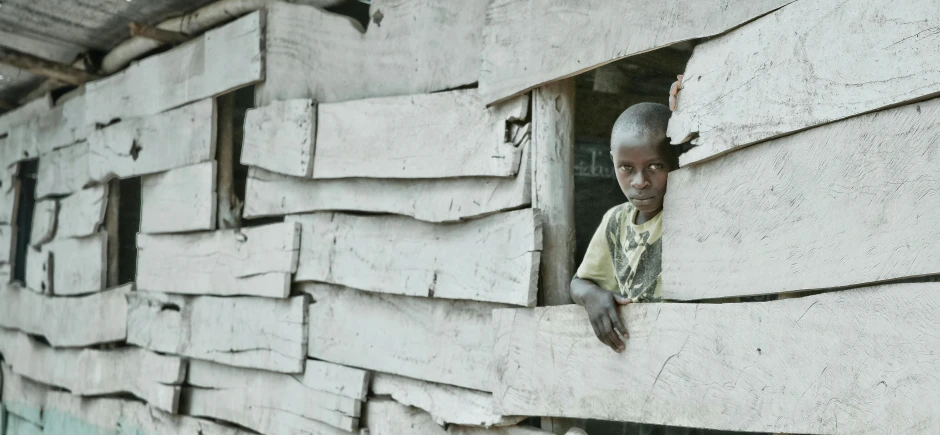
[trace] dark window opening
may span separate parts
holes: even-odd
[[[137,251],[136,239],[140,228],[141,208],[141,177],[134,177],[121,180],[112,180],[109,187],[109,196],[108,213],[110,226],[116,220],[118,229],[109,228],[109,236],[117,234],[117,243],[109,243],[109,268],[117,266],[117,273],[109,273],[109,285],[121,285],[136,281]],[[111,208],[113,203],[117,204],[116,218]],[[112,252],[112,247],[116,248],[116,252]],[[116,278],[116,282],[110,281]]]
[[[19,162],[18,174],[15,180],[16,198],[14,206],[14,215],[13,236],[14,242],[12,279],[21,283],[25,283],[27,250],[29,249],[33,213],[36,201],[35,194],[38,166],[37,159]]]
[[[246,197],[246,188],[249,171],[249,166],[242,164],[240,158],[242,149],[245,118],[248,110],[255,107],[254,97],[255,93],[255,87],[251,86],[234,91],[234,110],[232,116],[233,127],[232,154],[232,162],[233,184],[234,196],[243,204]],[[252,227],[285,221],[283,216],[273,216],[250,219],[240,218],[240,227]],[[220,174],[222,170],[220,166],[219,170]],[[225,122],[220,119],[220,123]]]

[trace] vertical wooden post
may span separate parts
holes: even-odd
[[[234,193],[234,129],[235,94],[231,92],[217,97],[217,152],[217,229],[240,228],[240,209]]]
[[[107,274],[106,287],[111,288],[120,285],[119,262],[120,254],[119,225],[120,193],[121,184],[119,179],[115,178],[108,183],[108,193],[105,220],[105,228],[108,234],[107,245]]]

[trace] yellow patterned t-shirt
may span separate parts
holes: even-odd
[[[634,224],[637,210],[628,202],[610,209],[604,216],[588,247],[584,258],[576,273],[577,278],[590,280],[608,291],[617,292],[638,302],[652,302],[661,301],[662,213],[640,225]]]

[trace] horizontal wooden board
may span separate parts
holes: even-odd
[[[151,350],[232,365],[288,373],[302,373],[306,351],[306,318],[307,300],[304,295],[285,300],[262,298],[189,297],[137,291],[128,295],[127,324],[127,342]]]
[[[430,414],[432,420],[442,426],[453,424],[489,427],[496,426],[515,425],[526,417],[506,417],[495,413],[492,394],[453,386],[433,383],[385,373],[375,373],[372,380],[371,389],[374,396],[388,396],[402,404],[419,408]]]
[[[55,228],[58,211],[58,201],[51,199],[35,202],[33,210],[30,237],[30,246],[37,248],[43,244],[51,240],[55,234]]]
[[[257,166],[273,172],[300,177],[308,177],[312,175],[314,151],[317,131],[317,107],[311,99],[295,99],[287,101],[275,101],[265,106],[248,110],[245,117],[243,142],[240,161],[243,165]]]
[[[349,398],[365,401],[368,391],[371,375],[368,371],[317,360],[307,360],[304,370],[303,383],[310,388]]]
[[[86,85],[86,123],[107,124],[118,118],[126,119],[151,115],[198,100],[211,97],[263,80],[264,76],[262,49],[263,17],[262,12],[256,12],[212,30],[174,49],[136,62],[122,72]]]
[[[0,135],[8,133],[12,127],[23,123],[47,113],[53,106],[53,102],[50,94],[44,94],[44,95],[14,109],[3,113],[0,117]]]
[[[456,301],[371,293],[325,284],[301,284],[302,290],[313,295],[314,301],[310,306],[308,354],[312,357],[341,364],[485,391],[490,391],[490,365],[493,340],[491,321],[491,310],[505,305],[478,302]]]
[[[13,255],[13,250],[16,248],[13,246],[14,234],[14,228],[12,225],[0,224],[0,262],[9,263]]]
[[[104,182],[114,177],[123,178],[156,173],[212,160],[215,154],[216,126],[216,107],[214,99],[209,98],[172,110],[147,117],[128,119],[102,129],[95,130],[90,137],[89,175],[94,181]]]
[[[924,400],[923,392],[932,391],[940,384],[934,374],[940,369],[940,359],[927,350],[938,347],[940,340],[932,332],[940,312],[940,283],[920,283],[866,288],[763,303],[725,304],[634,304],[620,310],[630,332],[624,353],[615,353],[596,339],[582,306],[494,311],[496,330],[494,396],[502,413],[616,420],[740,431],[816,434],[867,434],[935,432],[940,426],[934,402]]]
[[[509,137],[508,130],[511,123],[525,121],[528,115],[529,96],[523,96],[490,108],[485,108],[476,89],[422,95],[380,98],[323,104],[318,107],[319,125],[316,131],[316,143],[313,165],[313,178],[442,178],[478,176],[509,177],[518,173],[522,148]]]
[[[716,160],[671,173],[665,207],[663,243],[663,296],[673,299],[695,299],[831,288],[940,273],[940,258],[932,240],[940,236],[940,224],[930,211],[940,207],[940,196],[936,195],[935,173],[940,157],[936,145],[940,139],[940,98],[845,120],[744,149]],[[820,188],[805,188],[803,181],[811,178]],[[903,172],[897,169],[900,160],[905,161]]]
[[[42,426],[36,424],[21,418],[14,414],[9,414],[6,419],[5,435],[43,435],[44,433]]]
[[[10,224],[14,222],[14,214],[18,198],[18,190],[16,187],[19,183],[17,177],[18,165],[14,165],[9,167],[4,166],[0,166],[0,223],[5,223]],[[5,146],[5,139],[0,139],[0,150]]]
[[[99,185],[80,190],[59,201],[59,208],[55,234],[56,239],[85,237],[95,234],[103,223],[108,200],[108,184]]]
[[[794,0],[764,0],[741,2],[726,0],[645,2],[633,0],[625,3],[593,0],[574,3],[563,0],[497,0],[489,3],[483,42],[480,90],[484,101],[491,103],[516,95],[540,85],[572,76],[622,58],[679,42],[719,34],[789,3]]]
[[[369,435],[388,435],[411,434],[436,435],[447,435],[446,430],[432,420],[429,414],[417,408],[409,407],[390,399],[373,399],[367,404],[365,421]]]
[[[299,223],[302,227],[300,258],[295,280],[326,282],[369,291],[417,296],[497,302],[523,306],[535,306],[541,241],[541,224],[537,210],[524,209],[457,224],[432,224],[405,217],[385,216],[360,216],[332,213],[287,216],[287,221]]]
[[[35,196],[37,200],[54,195],[67,195],[81,190],[92,182],[89,172],[89,163],[90,149],[87,141],[59,149],[43,155],[39,158],[35,191]]]
[[[133,288],[132,283],[114,289],[83,297],[62,298],[45,296],[20,288],[16,285],[0,285],[0,326],[19,330],[29,334],[42,336],[54,347],[81,347],[104,343],[123,341],[127,336],[127,305],[125,297]]]
[[[25,271],[25,284],[27,290],[40,294],[50,295],[54,294],[53,279],[53,258],[50,249],[27,249],[25,260],[26,260]]]
[[[153,406],[171,412],[176,412],[180,388],[173,386],[181,383],[185,377],[185,363],[178,358],[160,355],[137,348],[128,347],[107,351],[88,349],[54,349],[22,334],[0,327],[0,353],[17,374],[45,384],[64,388],[76,395],[95,395],[129,393],[148,402]]]
[[[49,250],[52,254],[52,294],[71,296],[98,292],[106,288],[107,264],[107,241],[108,235],[106,231],[99,231],[91,236],[82,238],[57,239],[43,246],[42,250]]]
[[[452,425],[448,427],[448,434],[455,435],[550,435],[552,432],[541,430],[534,427],[522,426],[492,427],[488,428],[473,426],[466,426]]]
[[[668,134],[675,143],[695,132],[697,146],[681,157],[684,165],[707,159],[762,140],[931,95],[940,95],[940,82],[933,59],[940,57],[940,45],[935,43],[936,30],[940,24],[940,16],[925,17],[918,10],[928,5],[918,0],[868,0],[850,3],[834,0],[797,2],[753,23],[698,46],[687,66],[682,90],[679,95],[678,109],[671,118]]]
[[[198,361],[194,361],[186,382],[195,387],[187,390],[191,408],[183,411],[190,414],[210,417],[232,422],[265,433],[296,433],[286,430],[299,421],[310,422],[310,432],[314,434],[319,422],[350,432],[357,428],[361,405],[360,401],[312,389],[302,383],[299,375],[289,375],[230,367]]]
[[[50,152],[55,149],[71,145],[86,139],[94,127],[85,122],[85,105],[83,95],[79,94],[70,98],[65,99],[47,112],[11,129],[9,135],[19,152],[19,158],[23,159],[34,158]]]
[[[317,211],[354,211],[399,214],[430,222],[452,222],[525,207],[531,204],[531,174],[529,168],[528,141],[523,147],[523,164],[517,176],[512,178],[500,178],[494,177],[404,180],[388,179],[379,180],[362,178],[350,179],[314,180],[280,175],[257,168],[250,168],[247,184],[244,216],[249,218]]]
[[[140,231],[144,233],[161,233],[215,230],[217,203],[216,176],[217,166],[215,160],[199,164],[180,168],[157,174],[143,176],[141,180],[141,212]]]
[[[290,289],[291,274],[296,271],[300,237],[300,225],[293,223],[280,223],[236,230],[229,229],[210,232],[179,235],[153,235],[139,234],[137,241],[138,250],[137,287],[142,290],[184,294],[232,296],[247,295],[286,298]]]
[[[419,94],[459,87],[477,82],[479,73],[482,32],[485,18],[486,0],[474,0],[461,2],[373,0],[370,9],[371,20],[366,30],[348,17],[327,12],[314,7],[281,3],[268,6],[264,61],[267,75],[265,83],[257,88],[256,103],[262,106],[274,101],[302,98],[311,98],[321,103],[385,96]]]
[[[7,412],[38,425],[42,425],[42,414],[47,402],[47,396],[51,390],[47,387],[16,374],[8,364],[0,363],[0,367],[2,391],[0,395]]]

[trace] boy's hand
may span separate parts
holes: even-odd
[[[609,291],[597,289],[584,297],[583,302],[595,334],[600,341],[617,352],[622,352],[626,346],[620,337],[629,338],[628,332],[617,312],[617,305],[628,305],[632,300],[620,297]]]
[[[671,111],[675,111],[677,107],[677,101],[678,93],[682,85],[683,75],[678,75],[676,80],[671,86],[669,93],[669,107]]]

